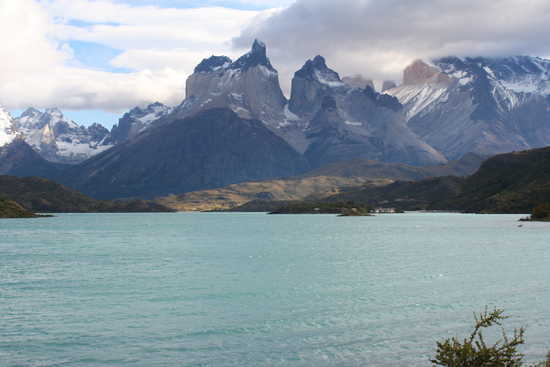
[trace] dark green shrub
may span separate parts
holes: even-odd
[[[501,326],[501,322],[508,317],[503,315],[503,310],[497,309],[491,312],[486,311],[475,316],[475,326],[470,336],[462,340],[462,341],[455,337],[437,343],[437,351],[435,357],[432,361],[433,365],[452,367],[512,367],[521,366],[523,356],[517,349],[520,345],[524,344],[524,328],[514,330],[514,334],[510,338],[503,330],[503,339],[498,341],[494,344],[488,345],[484,339],[482,332],[483,329],[496,325]]]
[[[474,313],[475,324],[472,333],[461,341],[455,337],[438,342],[435,358],[431,360],[434,365],[452,367],[513,367],[524,366],[522,361],[524,356],[518,351],[518,347],[524,344],[524,328],[515,329],[512,337],[508,336],[502,328],[502,339],[489,346],[484,339],[482,330],[491,327],[495,325],[500,326],[502,321],[508,318],[501,309],[496,309],[489,313],[487,309],[478,315]],[[549,351],[546,361],[530,366],[532,367],[550,367],[550,353]]]

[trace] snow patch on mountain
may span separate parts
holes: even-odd
[[[395,96],[404,106],[409,126],[417,135],[451,159],[455,159],[469,152],[476,152],[488,155],[543,146],[550,145],[550,127],[547,123],[550,119],[550,60],[524,56],[495,58],[473,57],[460,58],[456,57],[447,57],[435,60],[430,67],[420,62],[405,69],[404,77],[408,70],[415,85],[404,85],[385,91],[390,95]],[[433,75],[444,76],[451,82],[443,84],[433,82]]]
[[[396,97],[405,107],[407,119],[409,119],[424,111],[433,107],[435,103],[446,103],[448,95],[448,88],[437,84],[425,84],[423,85],[409,85],[398,87],[385,91],[386,94]]]
[[[338,77],[331,73],[324,72],[323,70],[315,70],[315,76],[316,78],[320,83],[328,86],[334,88],[345,86],[345,82],[344,84]]]

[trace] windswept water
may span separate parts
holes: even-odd
[[[550,346],[550,223],[525,223],[521,228],[515,215],[406,214],[371,217],[343,218],[328,215],[270,216],[263,214],[65,214],[49,219],[0,221],[0,366],[148,366],[429,366],[436,340],[468,332],[473,312],[496,306],[504,308],[513,317],[504,324],[508,327],[527,325],[525,353],[532,359],[542,359]]]

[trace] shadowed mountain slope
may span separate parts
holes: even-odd
[[[269,179],[292,176],[305,172],[308,166],[303,157],[281,138],[273,133],[259,121],[242,119],[229,109],[211,109],[185,119],[175,121],[165,126],[158,127],[145,134],[118,146],[68,170],[66,184],[96,198],[153,197],[202,189],[221,187],[231,184],[248,181]]]

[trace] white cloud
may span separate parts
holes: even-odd
[[[370,0],[297,0],[295,4],[263,21],[249,25],[235,41],[236,47],[242,47],[256,37],[263,39],[270,47],[274,63],[285,66],[287,76],[308,58],[321,54],[327,58],[327,62],[344,74],[359,73],[377,79],[389,78],[398,79],[404,67],[415,58],[428,58],[452,55],[513,55],[517,54],[550,55],[550,45],[547,41],[547,36],[550,32],[550,2],[546,0],[519,1],[515,0],[486,1],[472,0],[419,0],[415,1],[403,0],[376,1]]]
[[[427,58],[453,54],[462,55],[496,55],[517,54],[550,55],[550,45],[546,39],[550,31],[550,3],[546,0],[529,0],[521,3],[516,0],[485,1],[471,0],[390,0],[386,1],[358,0],[204,0],[208,8],[182,9],[145,5],[145,1],[133,0],[126,4],[112,0],[0,0],[0,101],[0,105],[12,108],[60,106],[69,109],[102,109],[118,111],[156,100],[171,104],[179,103],[184,96],[185,79],[200,60],[213,54],[223,54],[236,58],[257,37],[267,42],[269,54],[275,67],[279,69],[283,88],[287,89],[293,74],[307,59],[319,54],[325,55],[329,65],[342,74],[361,74],[376,79],[399,79],[402,69],[415,58]],[[93,42],[124,51],[111,61],[112,66],[136,70],[126,75],[78,68],[68,44],[71,40]],[[245,5],[277,8],[261,12],[223,8],[237,1]],[[75,26],[72,19],[95,24],[85,27]]]
[[[41,107],[57,106],[68,109],[102,109],[119,112],[128,108],[157,100],[169,104],[176,104],[183,100],[185,79],[201,59],[211,55],[212,51],[234,55],[231,45],[231,38],[238,35],[243,25],[253,19],[259,12],[245,11],[216,7],[193,9],[165,9],[153,6],[132,6],[104,0],[97,1],[83,0],[0,0],[0,57],[2,64],[0,71],[0,104],[11,109],[24,108],[30,105]],[[112,61],[113,66],[137,70],[131,73],[118,74],[68,66],[77,64],[67,43],[74,40],[98,43],[125,51]],[[69,20],[76,20],[101,24],[88,27],[71,26]]]
[[[96,42],[122,49],[150,49],[191,48],[195,50],[225,43],[233,36],[239,34],[241,28],[256,16],[259,12],[239,10],[217,7],[183,9],[167,8],[161,8],[154,6],[146,6],[134,7],[123,4],[118,4],[107,1],[73,0],[49,0],[47,8],[51,15],[61,20],[76,19],[93,23],[110,23],[114,25],[98,25],[87,28],[81,28],[63,24],[57,27],[56,37],[60,39],[76,39]]]

